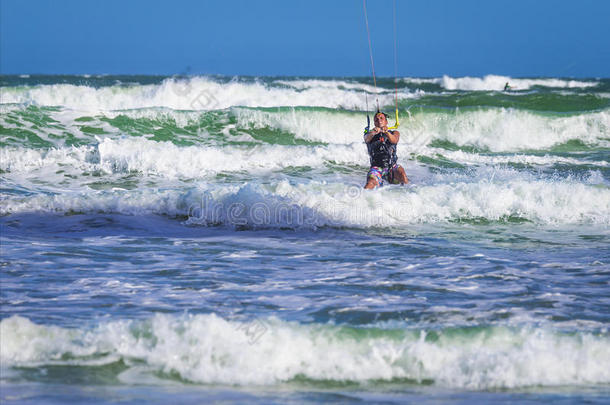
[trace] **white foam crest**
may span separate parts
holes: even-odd
[[[542,386],[606,384],[610,382],[610,341],[606,335],[595,335],[587,333],[563,334],[544,329],[491,327],[478,330],[442,330],[429,337],[425,331],[408,330],[374,331],[326,325],[304,325],[272,319],[257,319],[242,322],[226,320],[215,315],[176,316],[157,314],[151,319],[143,321],[110,321],[89,330],[37,325],[25,318],[14,316],[0,321],[2,336],[0,359],[8,367],[47,364],[89,365],[88,360],[79,357],[92,356],[122,358],[130,368],[118,377],[130,383],[137,383],[158,372],[179,374],[183,379],[196,383],[242,385],[274,385],[300,378],[322,381],[352,381],[363,383],[371,381],[405,379],[421,382],[432,380],[436,386],[472,389],[515,388],[533,386]],[[67,361],[61,359],[65,353],[76,359]]]
[[[71,353],[77,356],[88,356],[96,353],[96,348],[74,345],[73,340],[78,338],[83,333],[74,329],[68,329],[55,326],[45,326],[36,324],[25,318],[17,316],[13,316],[0,321],[0,362],[4,365],[35,364],[58,360],[63,354]]]
[[[554,224],[578,223],[610,224],[610,188],[599,185],[587,185],[570,181],[558,182],[538,180],[517,179],[494,182],[484,179],[473,183],[461,181],[456,183],[415,186],[407,188],[394,187],[372,192],[362,191],[357,184],[348,188],[313,184],[292,186],[281,182],[275,193],[301,206],[308,207],[316,212],[317,225],[360,227],[402,227],[414,223],[444,222],[454,220],[482,218],[493,221],[514,217],[523,218],[537,223]]]
[[[318,106],[332,108],[345,108],[358,109],[364,106],[364,98],[361,91],[340,88],[338,83],[331,86],[314,86],[303,90],[270,86],[258,81],[247,83],[236,81],[222,83],[207,77],[193,77],[188,79],[166,79],[161,84],[147,85],[115,86],[97,88],[67,84],[43,85],[28,87],[8,87],[3,89],[2,103],[33,103],[45,106],[61,106],[80,111],[106,111],[158,107],[164,107],[181,110],[209,110],[222,109],[234,106],[261,107],[294,106]],[[379,96],[381,104],[393,104],[393,96],[390,94]]]
[[[502,221],[511,218],[523,219],[542,224],[610,224],[610,188],[600,183],[585,184],[573,181],[531,180],[498,176],[494,179],[480,179],[476,183],[458,179],[449,183],[403,187],[393,187],[372,191],[362,191],[362,184],[349,185],[316,181],[294,184],[284,180],[271,184],[248,183],[240,185],[199,184],[196,188],[168,190],[149,189],[127,190],[118,189],[101,191],[91,190],[67,192],[55,195],[40,194],[32,196],[4,196],[0,214],[7,214],[28,212],[83,213],[113,213],[133,215],[154,214],[188,217],[187,224],[228,226],[254,228],[297,228],[340,227],[368,228],[372,227],[399,228],[416,223],[428,223],[464,220],[477,220]]]
[[[487,91],[503,91],[506,83],[511,86],[511,90],[527,90],[534,86],[539,86],[555,88],[585,88],[597,86],[599,82],[571,80],[566,80],[554,78],[527,79],[525,78],[512,78],[508,76],[492,75],[487,75],[483,77],[467,77],[453,78],[445,75],[441,78],[437,79],[439,84],[444,88],[448,90]]]
[[[117,140],[104,138],[98,146],[101,166],[107,171],[134,171],[160,175],[171,178],[200,178],[212,174],[235,171],[263,171],[276,170],[292,166],[296,167],[301,166],[318,167],[329,161],[340,163],[367,162],[366,152],[361,144],[341,145],[331,148],[324,146],[298,146],[266,145],[242,147],[235,145],[230,148],[199,146],[178,147],[170,142],[157,142],[144,139],[125,138]]]
[[[64,147],[45,150],[37,150],[21,148],[0,148],[0,168],[11,173],[29,173],[42,170],[49,173],[58,170],[101,170],[107,173],[120,173],[137,172],[172,179],[199,179],[216,174],[243,171],[260,173],[283,169],[289,167],[322,167],[326,161],[342,164],[365,164],[368,160],[365,148],[360,142],[349,145],[323,146],[294,146],[272,145],[219,147],[213,146],[177,146],[167,141],[159,142],[141,138],[122,137],[118,139],[102,138],[97,146]]]
[[[501,108],[471,111],[458,110],[455,114],[439,113],[416,114],[400,127],[401,139],[406,139],[410,150],[419,145],[426,145],[435,140],[445,140],[460,146],[473,146],[495,152],[530,150],[543,150],[575,139],[589,145],[610,146],[608,135],[610,131],[610,111],[602,111],[571,116],[545,116],[525,111]]]
[[[542,156],[523,154],[524,153],[505,155],[489,155],[465,152],[466,151],[454,151],[436,148],[426,148],[418,152],[418,154],[435,158],[442,156],[454,162],[467,165],[495,165],[516,164],[531,165],[548,166],[556,164],[577,165],[586,165],[604,167],[608,167],[610,162],[604,161],[595,161],[557,156],[547,154]]]
[[[425,84],[438,84],[441,82],[441,78],[423,78],[409,77],[405,77],[401,79],[399,79],[399,80],[406,83]]]
[[[394,89],[388,89],[380,87],[375,88],[373,85],[355,82],[350,82],[342,80],[335,80],[329,79],[325,80],[319,79],[310,79],[306,80],[275,80],[274,83],[301,90],[316,88],[322,88],[333,89],[340,88],[354,90],[365,91],[374,95],[377,92],[394,92]]]
[[[69,213],[115,213],[129,215],[142,215],[153,214],[173,216],[187,215],[188,210],[189,198],[195,202],[197,198],[192,198],[188,192],[183,193],[169,190],[144,190],[128,192],[120,187],[107,191],[90,190],[84,191],[65,190],[62,194],[38,194],[27,197],[18,197],[12,196],[2,198],[1,214],[7,214],[25,212],[39,212],[64,214]]]
[[[96,168],[92,162],[96,160],[96,151],[94,146],[84,146],[78,147],[70,146],[72,147],[53,148],[45,150],[41,149],[13,148],[8,147],[0,149],[0,169],[4,171],[15,173],[27,173],[43,169],[52,170],[57,170],[61,166],[65,166],[76,167],[80,169],[91,170]]]

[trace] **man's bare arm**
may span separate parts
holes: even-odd
[[[389,131],[388,134],[388,138],[391,143],[396,144],[397,144],[400,138],[400,132],[398,131]]]
[[[381,129],[377,127],[374,128],[374,129],[370,131],[365,134],[364,139],[365,143],[369,143],[374,136],[380,132],[381,132]]]

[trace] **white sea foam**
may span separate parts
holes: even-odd
[[[242,185],[201,184],[194,188],[121,190],[80,190],[58,194],[38,194],[30,196],[4,196],[0,213],[4,214],[29,212],[82,213],[113,213],[133,215],[155,214],[188,217],[187,223],[194,225],[221,225],[254,228],[286,228],[349,227],[362,228],[377,227],[400,228],[415,223],[428,223],[464,220],[478,220],[501,221],[510,218],[519,218],[542,224],[610,224],[610,189],[604,185],[569,181],[539,180],[497,175],[473,181],[465,174],[451,178],[443,177],[444,183],[388,188],[372,192],[362,190],[362,184],[348,185],[321,181],[293,184],[285,180],[268,184],[247,183]]]
[[[359,87],[346,88],[338,83],[334,85],[313,85],[305,89],[273,86],[259,82],[246,82],[233,81],[222,83],[207,77],[194,77],[186,79],[166,79],[160,84],[148,85],[114,86],[97,88],[67,84],[41,85],[32,87],[4,88],[2,94],[2,103],[33,103],[44,106],[60,106],[81,111],[104,111],[159,107],[166,107],[179,110],[209,110],[222,109],[234,106],[263,107],[290,106],[318,106],[336,108],[361,109],[365,103],[364,96]],[[393,104],[393,94],[379,95],[379,101],[383,104]]]
[[[418,152],[419,155],[435,158],[443,157],[453,162],[465,165],[488,165],[492,166],[510,164],[516,164],[542,166],[550,166],[558,164],[567,165],[585,165],[603,167],[609,167],[609,162],[603,160],[599,161],[595,161],[557,156],[547,154],[542,156],[538,155],[523,154],[514,154],[492,155],[472,153],[461,151],[453,151],[436,148],[426,148]]]
[[[394,92],[394,89],[387,89],[380,87],[376,88],[372,85],[361,83],[335,79],[336,80],[324,79],[326,80],[318,79],[309,79],[305,80],[275,80],[274,83],[301,90],[316,88],[341,89],[365,91],[374,95],[377,92]]]
[[[460,146],[472,146],[496,152],[528,150],[544,150],[574,140],[590,145],[606,147],[610,146],[608,134],[610,134],[610,111],[604,111],[568,116],[543,116],[525,111],[501,108],[497,109],[456,111],[455,114],[437,113],[416,114],[401,126],[401,134],[408,138],[408,142],[414,145],[425,145],[434,140],[445,140]]]
[[[0,321],[1,342],[0,359],[5,367],[67,364],[88,366],[108,364],[122,359],[130,369],[117,376],[125,382],[133,384],[142,383],[157,373],[175,373],[187,381],[206,384],[273,385],[298,378],[366,383],[373,380],[406,379],[419,382],[431,381],[438,386],[473,389],[515,388],[533,386],[610,384],[610,341],[606,335],[598,336],[582,332],[575,335],[563,334],[539,328],[513,328],[493,327],[476,331],[440,330],[435,337],[429,337],[425,331],[401,329],[386,332],[367,329],[356,330],[327,325],[304,325],[272,319],[255,319],[248,321],[227,320],[214,315],[176,316],[159,314],[146,321],[110,321],[89,329],[71,329],[35,324],[25,318],[14,316]],[[70,360],[62,359],[69,353]]]
[[[521,78],[512,78],[507,76],[489,75],[482,77],[469,77],[453,78],[445,75],[441,78],[434,80],[444,88],[448,90],[483,91],[487,90],[498,91],[504,90],[505,84],[509,83],[511,90],[527,90],[534,86],[557,88],[585,88],[597,86],[598,82],[589,81],[567,80],[552,78],[529,79]]]
[[[331,149],[325,146],[298,146],[264,145],[252,147],[244,147],[234,146],[230,148],[206,147],[178,147],[169,142],[158,142],[129,138],[116,141],[106,138],[98,146],[101,165],[108,172],[119,170],[159,174],[167,177],[200,178],[211,174],[244,170],[250,172],[276,170],[292,166],[303,166],[316,167],[330,161],[341,163],[366,162],[366,153],[361,144],[341,145]]]
[[[198,146],[179,147],[169,142],[159,142],[138,138],[125,138],[117,139],[105,138],[96,146],[87,146],[40,150],[20,148],[4,148],[0,150],[0,169],[16,174],[21,173],[35,173],[40,180],[49,180],[57,170],[63,172],[76,170],[75,175],[81,175],[83,171],[91,171],[100,170],[108,174],[135,172],[172,179],[204,179],[211,175],[243,171],[260,174],[290,167],[318,167],[330,162],[341,164],[367,163],[366,151],[362,144],[338,145],[331,149],[326,146],[298,146],[264,145],[249,147],[234,146],[229,148]]]
[[[441,78],[423,78],[409,77],[405,77],[398,80],[406,83],[425,84],[437,84],[440,82]]]
[[[10,148],[4,148],[0,149],[0,169],[8,172],[17,173],[27,173],[41,170],[48,171],[58,170],[59,166],[67,166],[84,170],[96,168],[91,161],[95,161],[96,149],[94,146],[83,146],[81,147],[71,147],[44,149]]]

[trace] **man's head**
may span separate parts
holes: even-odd
[[[385,113],[381,112],[377,112],[374,117],[374,120],[375,126],[380,127],[386,126],[388,125],[387,116]]]

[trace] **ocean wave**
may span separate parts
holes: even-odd
[[[473,147],[494,152],[514,152],[528,150],[547,150],[574,140],[592,147],[610,147],[610,111],[606,110],[575,115],[546,115],[520,110],[500,108],[445,111],[422,110],[409,113],[402,112],[401,126],[399,128],[401,135],[400,151],[418,152],[420,148],[432,144],[436,141],[447,141],[459,147]],[[311,142],[321,142],[331,144],[352,144],[356,142],[362,143],[363,128],[366,121],[363,113],[295,109],[278,111],[241,108],[233,108],[230,113],[236,120],[235,129],[247,133],[254,129],[265,129],[278,130],[292,135],[296,138]],[[394,115],[389,119],[393,123]]]
[[[96,140],[94,136],[116,139],[125,135],[166,140],[181,144],[226,144],[236,142],[296,144],[298,140],[310,143],[343,144],[362,143],[363,128],[366,124],[366,116],[363,112],[344,111],[322,108],[292,107],[275,109],[236,107],[218,111],[179,111],[166,108],[148,108],[100,112],[90,115],[70,110],[43,109],[31,106],[3,105],[0,125],[12,131],[3,141],[11,146],[32,147],[71,144],[86,144]],[[610,147],[610,109],[577,114],[546,114],[510,108],[491,108],[439,110],[432,108],[418,108],[401,112],[401,142],[398,149],[417,153],[419,149],[439,141],[446,141],[458,147],[470,147],[493,152],[514,152],[532,150],[548,150],[571,141],[591,147]],[[395,122],[391,113],[390,122]]]
[[[264,107],[293,106],[317,106],[333,108],[362,109],[365,103],[363,89],[358,86],[352,86],[347,83],[330,85],[315,85],[305,88],[296,84],[292,86],[283,86],[271,85],[262,81],[244,82],[237,81],[221,82],[202,75],[183,79],[169,78],[159,84],[118,86],[118,85],[97,88],[83,85],[63,84],[11,87],[4,87],[2,93],[2,103],[12,103],[23,104],[32,103],[42,106],[59,106],[81,111],[105,111],[160,107],[165,107],[177,110],[211,110],[224,109],[233,106]],[[389,93],[378,97],[382,105],[393,104],[393,95]]]
[[[135,139],[124,139],[117,141],[105,138],[98,146],[100,161],[103,168],[109,172],[122,171],[134,171],[159,174],[168,177],[201,178],[208,175],[224,172],[245,171],[251,172],[276,170],[288,167],[318,167],[324,162],[351,163],[358,160],[366,162],[366,154],[361,145],[342,145],[331,149],[325,146],[299,146],[265,145],[250,147],[234,146],[230,148],[206,147],[178,147],[169,142],[158,142]]]
[[[41,106],[58,106],[80,111],[106,111],[161,107],[182,110],[205,111],[223,109],[235,106],[260,107],[302,106],[336,108],[361,110],[365,108],[367,93],[371,110],[377,99],[382,107],[394,105],[394,80],[381,79],[384,84],[376,87],[361,79],[321,79],[317,78],[301,79],[237,78],[232,79],[207,76],[180,77],[167,78],[155,83],[122,83],[118,80],[110,81],[104,85],[82,84],[80,77],[72,83],[65,83],[7,86],[2,88],[2,104],[33,104]],[[471,91],[502,91],[506,82],[512,86],[512,90],[530,90],[536,86],[554,90],[568,90],[593,88],[599,85],[599,81],[568,80],[557,78],[513,78],[506,76],[489,75],[482,77],[399,78],[400,85],[396,92],[400,103],[427,95],[432,95],[454,90]]]
[[[474,147],[495,152],[509,152],[525,150],[546,150],[570,141],[578,141],[586,145],[610,147],[610,110],[570,115],[544,115],[522,110],[499,108],[484,109],[458,109],[454,111],[443,111],[425,110],[406,112],[402,111],[400,131],[402,136],[401,149],[412,150],[435,141],[448,141],[459,146]],[[320,142],[330,144],[345,144],[362,143],[362,136],[367,117],[362,113],[304,109],[296,108],[272,110],[235,107],[229,110],[227,120],[235,119],[235,124],[228,122],[222,131],[226,136],[229,129],[247,135],[253,130],[263,129],[279,131],[309,142]],[[175,122],[193,122],[184,120],[184,113],[164,111],[162,115],[174,117]],[[124,112],[128,116],[142,116],[142,112]],[[152,120],[160,113],[149,111]],[[390,122],[394,123],[394,114],[390,114]]]
[[[325,163],[348,164],[368,164],[368,159],[365,147],[359,143],[350,145],[322,146],[299,145],[295,146],[275,145],[240,146],[236,145],[229,147],[205,146],[186,146],[180,147],[170,142],[160,142],[138,138],[102,138],[97,145],[45,149],[7,148],[0,149],[0,169],[13,173],[30,173],[41,170],[51,174],[55,170],[69,171],[75,169],[82,171],[100,170],[107,174],[136,172],[148,175],[156,175],[171,179],[203,179],[210,175],[243,171],[260,174],[290,167],[323,167]]]
[[[471,153],[460,150],[454,151],[431,147],[423,150],[419,152],[419,156],[425,156],[434,159],[446,159],[451,162],[463,165],[485,165],[494,166],[511,164],[515,165],[540,166],[566,165],[579,166],[608,167],[610,162],[603,160],[597,161],[545,154],[546,155],[534,155],[522,153],[518,154],[485,154]]]
[[[564,144],[570,141],[578,141],[586,145],[608,147],[610,139],[610,110],[569,116],[538,115],[527,111],[499,108],[479,110],[456,110],[452,115],[445,112],[430,112],[414,115],[400,127],[401,135],[408,137],[408,142],[414,145],[426,145],[436,140],[448,141],[460,147],[470,146],[494,152],[501,152],[529,150],[548,150],[554,146]]]
[[[76,367],[97,367],[122,361],[126,366],[115,372],[119,381],[134,384],[174,375],[190,383],[239,385],[246,386],[275,385],[287,382],[311,381],[373,383],[381,381],[433,384],[437,386],[478,390],[540,386],[578,386],[610,383],[610,341],[607,336],[587,333],[566,334],[535,327],[510,328],[502,327],[459,328],[430,331],[425,330],[362,328],[326,325],[305,325],[273,319],[229,320],[213,315],[175,316],[158,314],[147,320],[131,321],[125,320],[109,321],[90,328],[73,329],[35,324],[26,318],[15,316],[0,321],[1,340],[0,357],[4,368],[60,365]]]
[[[253,129],[270,129],[288,132],[297,138],[312,142],[322,142],[330,144],[351,144],[355,142],[363,143],[363,134],[366,118],[363,113],[339,112],[332,110],[321,111],[299,110],[293,109],[289,111],[273,111],[256,109],[234,108],[230,111],[237,120],[236,128],[247,131]]]
[[[257,178],[264,182],[302,168],[309,170],[324,170],[317,177],[321,180],[327,179],[329,167],[340,167],[347,183],[354,182],[354,176],[366,176],[368,159],[364,146],[359,143],[349,145],[317,146],[302,145],[292,146],[262,144],[255,147],[177,146],[170,142],[159,142],[138,138],[103,139],[98,144],[45,149],[0,148],[0,169],[5,180],[32,190],[53,189],[60,184],[63,190],[87,191],[91,182],[114,184],[120,189],[124,177],[130,178],[127,183],[145,183],[150,181],[164,187],[192,186],[183,182],[214,180],[216,175],[233,176],[242,176],[244,181]],[[424,147],[417,152],[416,159],[424,164],[414,164],[404,159],[398,161],[405,166],[409,176],[415,175],[418,185],[428,185],[432,182],[444,183],[454,181],[469,183],[494,177],[498,178],[507,165],[525,165],[531,167],[551,168],[555,165],[567,165],[587,167],[592,171],[608,167],[608,162],[549,155],[514,154],[510,155],[487,155],[429,147]],[[426,161],[442,165],[462,165],[469,168],[465,173],[463,168],[452,174],[443,171],[442,178],[431,180],[426,173]],[[511,172],[503,179],[508,182],[517,180],[530,181],[535,180],[523,173]],[[471,173],[476,168],[490,169],[483,173]],[[599,175],[600,180],[595,184],[604,184],[603,176]],[[543,183],[549,179],[539,178]]]
[[[555,78],[538,78],[540,79],[512,78],[507,76],[493,75],[487,75],[483,77],[469,77],[453,78],[446,75],[433,81],[448,90],[481,91],[500,91],[504,90],[505,84],[509,83],[512,90],[528,90],[536,86],[542,87],[575,89],[594,87],[598,85],[598,82],[590,81],[567,80]]]
[[[329,183],[325,181],[312,181],[295,184],[282,180],[269,184],[251,183],[227,185],[200,184],[196,187],[172,189],[148,189],[126,190],[117,187],[110,190],[76,190],[59,194],[45,194],[3,196],[0,213],[4,215],[31,212],[45,212],[62,214],[83,213],[111,213],[131,215],[143,215],[154,214],[185,218],[188,225],[223,226],[256,229],[272,228],[315,229],[320,227],[357,228],[401,228],[417,223],[468,221],[529,221],[541,224],[610,224],[610,188],[597,183],[588,184],[577,181],[539,180],[497,175],[472,181],[467,174],[443,177],[446,182],[404,187],[389,187],[371,192],[363,190],[361,184]]]
[[[279,79],[272,82],[275,84],[279,84],[284,86],[301,90],[316,88],[339,89],[352,90],[356,90],[373,94],[377,92],[382,92],[390,93],[394,91],[393,87],[391,89],[380,87],[374,87],[374,85],[352,81],[333,79],[308,79],[298,80],[300,79],[284,80]]]

